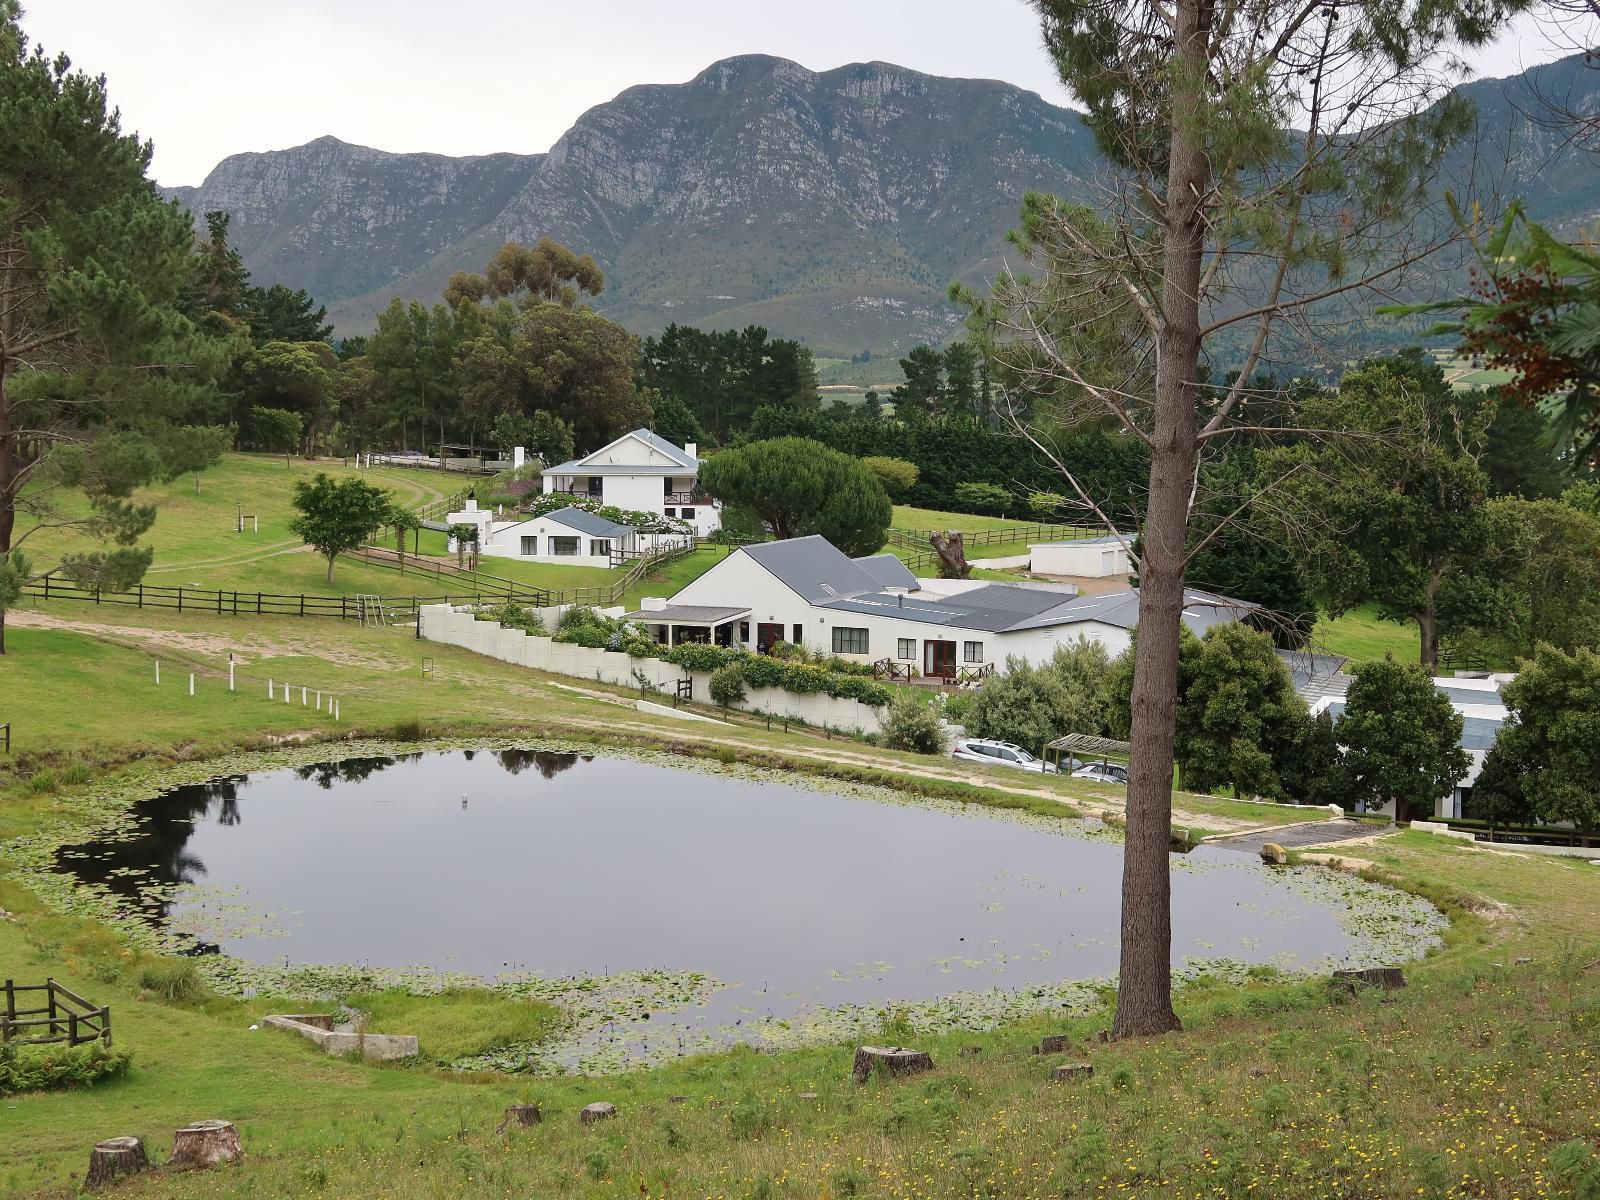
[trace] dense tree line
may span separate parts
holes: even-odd
[[[682,405],[715,442],[722,444],[747,427],[756,410],[765,406],[814,409],[819,405],[816,373],[810,350],[795,340],[769,338],[767,329],[752,325],[740,330],[706,331],[672,323],[658,336],[643,339],[638,369],[643,386]]]
[[[919,475],[901,497],[905,503],[939,509],[951,509],[959,484],[988,483],[1014,499],[1014,512],[1025,512],[1025,498],[1032,493],[1047,491],[1059,484],[1059,476],[1026,440],[985,428],[965,416],[925,420],[866,420],[836,408],[819,411],[769,407],[757,410],[742,441],[789,436],[805,437],[854,456],[895,458],[914,464]],[[1131,521],[1138,512],[1147,460],[1143,446],[1134,439],[1108,434],[1090,433],[1065,436],[1058,441],[1059,452],[1077,464],[1095,501],[1122,520]]]

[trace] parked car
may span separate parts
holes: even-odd
[[[1072,772],[1071,778],[1127,786],[1127,767],[1107,762],[1096,762],[1084,766]]]
[[[1057,766],[1053,763],[1043,761],[1025,749],[1013,743],[989,739],[961,738],[955,742],[951,757],[961,761],[1005,766],[1038,772],[1057,773]],[[1071,760],[1070,766],[1082,765],[1076,760]]]

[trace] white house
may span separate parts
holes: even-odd
[[[1036,574],[1090,578],[1103,578],[1129,575],[1132,569],[1126,539],[1113,535],[1087,539],[1060,541],[1030,545],[1030,571]]]
[[[1435,804],[1434,816],[1445,820],[1465,817],[1473,786],[1482,769],[1484,759],[1509,715],[1500,694],[1500,687],[1514,676],[1492,675],[1484,678],[1434,677],[1434,685],[1446,697],[1463,720],[1463,730],[1458,745],[1468,753],[1470,761],[1467,771],[1456,783],[1449,794],[1439,798]],[[1319,715],[1325,711],[1336,721],[1345,711],[1345,698],[1343,692],[1318,699],[1312,706],[1312,715]],[[1388,803],[1381,812],[1393,816],[1393,805]],[[1349,677],[1341,677],[1347,687]]]
[[[570,506],[535,517],[498,520],[491,510],[480,509],[475,499],[468,499],[463,510],[446,515],[450,525],[469,524],[478,528],[478,553],[485,558],[510,558],[528,561],[602,567],[613,566],[657,541],[656,535],[642,534],[634,528]],[[448,544],[452,552],[456,549],[453,538]]]
[[[738,644],[763,653],[781,640],[860,661],[889,661],[905,677],[972,678],[1003,669],[1009,655],[1038,663],[1081,636],[1102,643],[1113,656],[1125,648],[1138,617],[1138,593],[1134,589],[1082,597],[1069,585],[916,579],[900,559],[886,553],[852,560],[819,536],[741,546],[669,599],[653,601],[628,617],[646,624],[658,640],[675,643],[688,640]],[[1256,606],[1190,590],[1183,619],[1197,634],[1220,622],[1241,619]]]
[[[682,519],[700,536],[708,535],[720,527],[720,505],[699,489],[697,447],[693,442],[681,448],[643,428],[630,432],[586,456],[547,468],[542,472],[544,492],[565,492],[594,499],[626,511],[647,512]]]

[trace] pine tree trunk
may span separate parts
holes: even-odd
[[[1198,300],[1205,230],[1200,204],[1211,183],[1202,131],[1193,124],[1205,75],[1212,10],[1208,0],[1177,0],[1175,19],[1171,144],[1164,218],[1163,279],[1149,487],[1140,574],[1140,610],[1131,705],[1131,750],[1126,813],[1118,999],[1112,1033],[1117,1038],[1158,1034],[1182,1027],[1172,1007],[1170,837],[1175,718],[1189,500],[1198,447],[1195,384],[1200,347]]]

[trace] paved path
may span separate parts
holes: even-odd
[[[1335,819],[1330,819],[1209,839],[1203,844],[1259,856],[1264,845],[1269,842],[1290,849],[1369,837],[1386,831],[1386,827],[1372,823]]]

